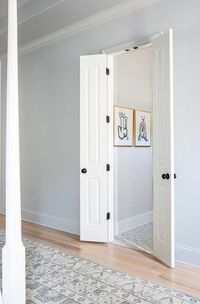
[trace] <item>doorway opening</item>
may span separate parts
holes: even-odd
[[[153,181],[152,148],[152,110],[153,106],[152,101],[152,46],[149,44],[133,49],[128,49],[121,53],[113,56],[113,75],[114,127],[113,173],[114,177],[114,243],[150,253],[153,253]],[[128,127],[126,122],[129,118],[131,125]]]
[[[175,264],[174,235],[174,150],[173,135],[174,131],[173,122],[173,31],[171,30],[153,37],[150,43],[132,45],[130,54],[127,55],[130,48],[120,51],[119,47],[109,49],[102,54],[81,56],[80,65],[80,237],[81,241],[102,242],[113,242],[115,234],[127,229],[151,222],[153,214],[153,255],[172,268]],[[129,141],[126,147],[114,148],[116,129],[120,128],[120,137]],[[121,75],[115,76],[115,55],[123,55],[120,67]],[[136,65],[130,68],[131,63],[126,63],[126,69],[123,60],[128,60],[126,56],[134,56],[141,56]],[[150,123],[151,110],[153,118],[152,132],[153,136],[153,154],[150,141],[151,135],[150,128],[145,127],[149,119]],[[135,136],[135,146],[132,142],[133,113],[129,108],[136,109],[134,121],[139,121],[134,128]],[[118,105],[120,117],[113,110],[113,105]],[[121,120],[116,127],[116,117]],[[124,197],[128,202],[126,212]],[[152,195],[153,196],[153,213],[152,211]],[[121,205],[117,205],[117,201],[121,201]],[[136,203],[133,209],[134,198]],[[130,210],[136,213],[130,214]],[[133,85],[137,83],[137,87]],[[129,151],[130,155],[126,155]]]

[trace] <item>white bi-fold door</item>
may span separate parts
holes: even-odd
[[[109,191],[108,184],[108,138],[108,124],[107,120],[108,98],[108,76],[106,72],[107,62],[107,55],[94,55],[90,56],[82,56],[80,59],[80,142],[80,227],[80,238],[85,241],[108,242],[108,222],[107,218],[108,206],[108,195]]]
[[[80,239],[84,241],[109,242],[109,222],[107,219],[107,214],[109,210],[112,219],[115,211],[108,207],[115,205],[108,201],[113,197],[111,193],[113,190],[112,183],[109,183],[109,173],[107,169],[109,154],[112,148],[112,140],[109,135],[112,119],[112,113],[110,123],[106,120],[112,99],[108,97],[112,95],[111,90],[113,90],[113,79],[112,75],[107,75],[108,55],[102,54],[103,55],[82,56],[80,62],[80,176]],[[173,117],[173,94],[172,29],[168,32],[164,33],[152,41],[153,89],[153,189],[154,215],[154,255],[170,267],[174,267],[174,184]]]

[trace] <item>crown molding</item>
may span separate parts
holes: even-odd
[[[162,1],[163,0],[128,0],[121,4],[120,4],[84,19],[63,28],[59,30],[44,36],[38,39],[26,44],[22,45],[19,49],[19,55],[25,54],[42,47],[46,46],[64,38],[68,38],[81,32],[86,31],[95,27],[111,21],[123,16],[127,15],[135,11],[152,5]],[[4,53],[0,58],[7,56]]]
[[[63,0],[56,0],[58,1],[52,0],[52,3],[46,6],[44,6],[44,3],[39,3],[40,7],[41,8],[37,7],[38,11],[33,13],[29,11],[27,15],[27,13],[18,11],[18,26],[23,24],[29,21],[35,17],[45,13],[46,12],[59,5],[63,3],[65,1]],[[1,30],[0,31],[0,37],[6,33],[7,33],[7,26],[8,28],[7,21],[7,16],[3,16],[5,17],[0,18],[0,23],[3,18],[4,18],[4,22],[3,27],[5,27]],[[24,5],[27,4],[31,3],[31,0],[24,0],[20,2],[22,3],[18,5],[18,9],[23,8]],[[38,6],[37,2],[36,5]]]
[[[19,8],[27,3],[31,1],[32,0],[18,0],[17,4],[18,8]],[[7,16],[7,12],[5,13],[3,12],[2,14],[0,11],[0,19],[3,17]]]

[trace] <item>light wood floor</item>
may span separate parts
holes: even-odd
[[[49,244],[60,248],[70,253],[80,257],[88,259],[95,262],[130,274],[141,278],[161,283],[169,287],[174,288],[192,295],[195,296],[200,296],[200,269],[195,269],[181,264],[177,264],[175,269],[171,269],[162,264],[150,255],[117,245],[113,244],[101,244],[80,242],[79,237],[66,233],[24,221],[23,224],[23,234],[30,239],[48,243]],[[4,217],[0,214],[0,229],[4,228]]]

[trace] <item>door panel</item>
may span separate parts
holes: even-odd
[[[153,54],[153,173],[154,217],[154,255],[171,267],[175,267],[174,230],[174,151],[173,132],[174,134],[173,115],[173,31],[171,30],[154,39],[152,44]]]
[[[108,230],[106,216],[108,205],[108,183],[106,167],[108,157],[107,153],[108,149],[108,136],[106,120],[107,110],[108,88],[106,71],[107,61],[107,55],[93,55],[91,56],[82,56],[80,60],[80,146],[80,159],[81,171],[84,167],[88,172],[84,173],[80,172],[80,234],[81,240],[88,241],[107,242],[108,238]]]

